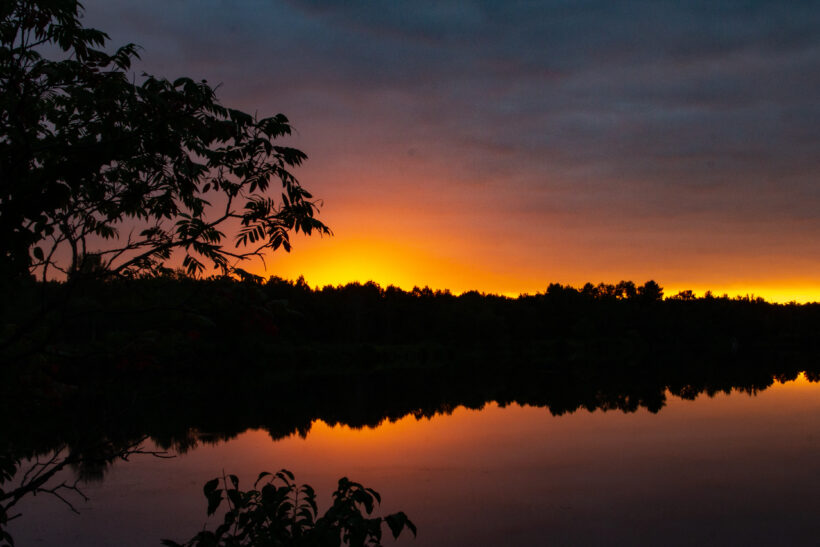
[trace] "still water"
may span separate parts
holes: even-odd
[[[382,515],[402,509],[418,525],[419,536],[402,538],[398,545],[728,545],[816,545],[820,534],[820,385],[801,377],[752,394],[736,391],[686,400],[668,394],[665,406],[657,414],[640,407],[636,412],[582,410],[554,417],[547,408],[489,402],[479,409],[458,408],[429,417],[408,416],[361,429],[315,420],[308,431],[275,440],[264,430],[249,430],[226,442],[204,443],[169,460],[143,455],[115,463],[102,480],[83,487],[90,501],[77,500],[78,516],[48,496],[27,499],[18,509],[24,514],[9,527],[19,546],[38,545],[158,545],[161,538],[187,540],[205,525],[216,527],[216,520],[206,520],[202,484],[224,472],[237,474],[248,488],[259,471],[293,470],[297,480],[315,486],[322,513],[338,478],[346,476],[382,493]]]

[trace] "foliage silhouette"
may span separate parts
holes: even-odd
[[[307,158],[302,151],[276,143],[292,131],[285,115],[261,118],[219,104],[209,83],[181,77],[172,81],[144,74],[137,80],[129,72],[139,49],[130,43],[109,54],[102,50],[108,37],[104,32],[81,26],[81,4],[75,0],[10,0],[0,4],[0,278],[19,278],[34,273],[47,280],[55,269],[68,277],[131,276],[160,272],[164,262],[179,249],[187,274],[200,274],[208,263],[227,274],[233,262],[260,255],[265,249],[290,248],[289,232],[331,233],[315,216],[319,205],[290,172]],[[223,247],[224,229],[237,229],[236,248]],[[281,198],[274,199],[268,191],[275,179],[282,184]],[[45,58],[43,51],[58,51],[56,59]]]
[[[171,547],[229,547],[247,545],[256,547],[279,546],[336,546],[343,544],[358,547],[381,545],[383,523],[387,524],[394,538],[398,538],[406,527],[416,536],[416,527],[402,511],[383,517],[370,517],[381,498],[377,492],[345,478],[339,480],[337,489],[332,495],[333,503],[323,516],[319,516],[315,492],[309,485],[296,486],[292,472],[284,469],[274,474],[266,472],[260,473],[251,490],[240,491],[238,476],[230,475],[213,479],[205,484],[204,493],[208,503],[207,514],[214,515],[224,499],[228,506],[222,523],[213,531],[204,530],[183,544],[167,539],[162,544]]]

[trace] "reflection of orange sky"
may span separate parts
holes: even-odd
[[[777,391],[792,390],[797,390],[802,391],[814,389],[819,385],[815,382],[813,383],[809,381],[805,374],[802,371],[794,381],[784,382],[785,383],[776,382]]]
[[[426,441],[434,441],[440,445],[459,444],[482,441],[488,432],[504,437],[516,435],[517,422],[508,420],[510,414],[531,414],[539,416],[547,410],[513,404],[504,409],[494,402],[486,404],[481,410],[474,410],[463,407],[456,408],[451,415],[439,414],[429,418],[407,415],[395,421],[384,420],[375,427],[353,428],[343,424],[330,425],[321,420],[314,420],[307,435],[317,450],[337,450],[346,443],[365,453],[376,447],[398,442],[410,435],[424,434]],[[814,403],[820,384],[809,382],[804,373],[800,373],[796,379],[785,382],[775,381],[772,386],[759,392],[754,396],[717,394],[710,403],[710,396],[701,393],[694,403],[668,394],[667,408],[660,411],[664,414],[681,407],[687,407],[687,412],[693,412],[692,406],[701,408],[708,412],[708,406],[729,404],[739,412],[751,411],[755,405],[762,405],[761,399],[771,404],[785,397],[805,396],[814,399]],[[429,449],[429,444],[415,444],[423,451]],[[588,411],[580,409],[573,414],[588,415]],[[612,411],[608,414],[623,415],[620,411]],[[596,414],[608,412],[596,410]]]
[[[355,428],[342,424],[331,425],[321,420],[314,420],[304,439],[296,434],[271,444],[269,435],[263,430],[249,431],[239,436],[248,451],[256,452],[269,450],[290,459],[296,459],[307,465],[322,460],[329,454],[351,466],[361,465],[363,461],[375,467],[380,460],[387,462],[396,457],[448,459],[460,451],[485,445],[488,437],[496,438],[497,452],[507,452],[511,442],[521,442],[519,437],[537,421],[545,434],[585,430],[598,427],[602,420],[608,423],[653,420],[653,415],[641,408],[636,415],[615,410],[590,412],[582,408],[560,417],[551,417],[548,409],[512,404],[504,408],[491,401],[479,409],[455,408],[451,414],[437,414],[429,418],[410,415],[391,421],[386,419],[374,427]],[[694,400],[683,400],[668,394],[666,405],[657,416],[673,419],[700,419],[718,413],[722,416],[751,416],[765,413],[778,406],[797,406],[816,407],[819,384],[809,382],[802,372],[794,381],[778,382],[752,396],[742,393],[718,393],[712,397],[702,393]],[[303,450],[308,447],[310,451],[309,457]]]
[[[660,453],[653,461],[676,461],[682,453],[695,452],[699,458],[713,458],[712,447],[716,442],[723,447],[726,439],[750,438],[732,450],[747,451],[764,431],[780,439],[795,428],[813,430],[816,419],[796,423],[791,416],[817,417],[819,383],[809,383],[802,374],[797,380],[775,384],[753,396],[743,393],[700,395],[692,402],[669,395],[666,406],[656,415],[642,409],[635,413],[580,410],[553,418],[548,409],[512,404],[504,408],[489,402],[479,411],[457,406],[450,415],[437,414],[431,418],[417,418],[411,415],[362,429],[315,420],[304,438],[295,434],[273,443],[265,430],[247,431],[231,442],[233,457],[221,453],[223,445],[211,456],[196,451],[187,458],[211,460],[205,468],[272,469],[283,465],[296,473],[297,479],[317,485],[320,491],[327,491],[342,474],[390,494],[390,503],[424,503],[420,492],[431,486],[430,476],[456,484],[462,476],[494,469],[540,468],[559,470],[598,460],[602,446],[612,447],[616,455],[609,462],[630,462],[625,452],[633,453],[636,462],[652,453]],[[783,447],[794,440],[782,440],[768,448]]]
[[[126,466],[115,466],[107,481],[119,485],[106,501],[98,491],[91,496],[101,506],[123,505],[122,491],[152,493],[143,506],[162,507],[162,514],[175,516],[167,526],[179,540],[180,531],[201,528],[204,508],[200,485],[222,472],[239,474],[243,487],[249,487],[261,470],[291,469],[299,482],[315,486],[321,512],[327,508],[337,480],[344,475],[382,493],[381,515],[402,509],[419,525],[419,538],[399,543],[418,546],[504,544],[509,531],[493,524],[506,521],[543,530],[576,525],[581,519],[620,510],[632,515],[649,514],[659,504],[666,515],[703,505],[709,518],[726,511],[728,490],[735,501],[760,499],[761,508],[774,496],[789,492],[783,501],[806,499],[806,490],[817,496],[811,476],[820,447],[816,433],[820,424],[820,384],[807,382],[803,376],[794,381],[777,383],[753,396],[743,393],[700,395],[693,401],[669,396],[667,404],[657,415],[641,409],[634,413],[578,410],[555,418],[546,408],[488,403],[479,411],[457,406],[450,415],[438,414],[429,419],[409,416],[371,428],[356,429],[315,420],[305,437],[294,434],[273,442],[265,430],[246,431],[231,441],[203,447],[155,466],[155,458],[135,459]],[[773,487],[749,477],[776,477]],[[118,469],[130,472],[117,479]]]
[[[816,530],[817,495],[816,464],[820,448],[820,386],[801,377],[794,381],[776,384],[754,396],[743,393],[700,395],[693,401],[671,397],[660,413],[581,410],[556,417],[545,408],[487,403],[481,411],[457,407],[450,415],[438,414],[429,419],[409,416],[371,428],[356,429],[315,420],[305,437],[294,434],[274,442],[265,430],[248,430],[227,443],[207,444],[171,459],[136,457],[114,464],[103,481],[82,485],[92,501],[77,500],[83,518],[78,518],[55,501],[20,507],[30,517],[15,520],[11,531],[20,544],[64,545],[66,536],[79,545],[120,545],[122,537],[166,537],[181,541],[204,527],[215,529],[221,517],[206,518],[202,484],[222,474],[238,474],[243,489],[251,488],[260,471],[293,470],[297,483],[309,483],[316,489],[320,513],[328,508],[339,477],[346,476],[383,494],[379,515],[404,510],[420,529],[418,538],[407,537],[397,544],[419,547],[438,545],[528,545],[550,543],[552,538],[571,538],[566,544],[611,544],[611,533],[578,539],[590,523],[603,523],[614,530],[622,523],[642,535],[617,544],[668,544],[668,530],[688,529],[692,522],[734,519],[739,530],[748,528],[750,520],[765,514],[764,525],[772,526],[772,499],[791,521],[778,524],[778,531],[793,523]],[[652,541],[645,541],[649,526],[657,528]],[[510,541],[511,530],[522,533]]]

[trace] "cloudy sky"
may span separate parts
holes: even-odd
[[[380,283],[505,293],[543,291],[549,282],[572,283],[658,280],[669,292],[687,288],[734,293],[754,292],[777,300],[820,298],[820,2],[689,1],[428,2],[224,0],[86,0],[86,24],[109,32],[113,46],[132,41],[144,47],[138,70],[172,78],[184,75],[218,84],[222,103],[264,115],[286,113],[298,132],[291,142],[311,158],[297,174],[305,187],[324,201],[321,217],[335,232],[332,238],[297,239],[293,253],[271,257],[266,274],[294,278],[303,273],[310,285],[372,279]]]

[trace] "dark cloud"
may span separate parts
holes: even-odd
[[[175,0],[122,1],[86,0],[88,21],[110,32],[115,42],[134,41],[144,45],[144,69],[173,76],[185,74],[225,83],[220,92],[224,100],[258,111],[285,111],[301,131],[300,141],[320,166],[350,166],[352,154],[378,168],[437,173],[437,177],[420,178],[418,187],[446,177],[452,202],[468,187],[471,202],[499,217],[504,210],[526,211],[522,218],[565,211],[644,229],[649,221],[656,230],[674,232],[684,228],[665,219],[693,217],[719,220],[722,226],[796,218],[819,224],[820,122],[820,6],[816,2],[692,1],[572,1],[536,2],[452,1],[386,2]],[[399,193],[407,189],[385,180],[383,188]],[[693,224],[691,238],[702,235]],[[319,182],[319,190],[337,191]]]

